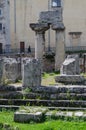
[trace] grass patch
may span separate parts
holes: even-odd
[[[55,81],[55,76],[59,75],[59,73],[43,73],[42,76],[42,81],[41,85],[45,86],[54,85],[52,84],[57,84]]]
[[[27,123],[28,124],[19,123],[15,123],[13,120],[14,112],[10,111],[4,111],[0,112],[0,123],[4,123],[9,124],[12,126],[17,127],[21,130],[86,130],[86,122],[82,121],[69,121],[71,122],[64,120],[65,121],[59,120],[53,120],[47,121],[43,123],[34,124],[36,123],[32,122],[31,124]]]

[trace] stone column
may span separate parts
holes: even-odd
[[[36,58],[41,59],[42,59],[43,54],[44,50],[45,43],[44,38],[43,34],[44,36],[45,34],[45,32],[36,32],[35,39],[35,58],[38,59]]]
[[[61,65],[63,62],[65,58],[65,28],[63,24],[64,23],[56,23],[58,24],[53,24],[52,27],[53,30],[55,30],[56,36],[56,44],[55,49],[56,47],[55,61],[55,71],[61,70],[60,69]]]
[[[44,50],[45,48],[45,31],[49,29],[49,25],[47,24],[35,23],[37,24],[33,23],[35,24],[30,24],[31,29],[35,31],[35,58],[38,59],[42,59]]]

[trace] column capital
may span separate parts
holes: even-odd
[[[65,29],[65,27],[63,23],[61,22],[56,22],[58,23],[53,23],[51,26],[53,30],[60,31],[66,30]]]
[[[50,28],[49,24],[45,23],[31,23],[30,26],[31,29],[37,33],[43,33],[49,29]]]

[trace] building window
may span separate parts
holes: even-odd
[[[2,23],[0,23],[0,31],[2,31]]]
[[[52,7],[61,7],[61,0],[52,0]]]

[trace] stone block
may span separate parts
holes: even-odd
[[[83,84],[84,86],[85,82],[85,78],[83,76],[79,75],[59,75],[61,76],[56,76],[55,79],[56,82],[58,82],[66,84]]]
[[[61,74],[72,75],[79,75],[80,73],[79,60],[79,59],[78,55],[69,55],[65,60],[62,65],[61,68]]]
[[[44,114],[49,110],[47,108],[43,107],[22,107],[24,108],[20,108],[19,111],[15,112],[14,115],[14,121],[17,122],[24,122],[22,123],[27,122],[27,123],[31,121],[37,122],[40,122],[44,120]]]
[[[57,22],[61,22],[62,20],[62,9],[58,9],[55,11],[47,11],[41,12],[39,17],[39,21],[43,23],[43,22],[46,23],[52,23],[50,24]]]
[[[25,113],[25,111],[21,111],[23,112],[15,112],[14,117],[14,121],[16,122],[18,122],[25,123],[23,122],[27,123],[31,121],[40,122],[42,119],[42,112],[30,113]]]
[[[3,66],[3,74],[4,82],[13,82],[13,83],[17,81],[19,77],[19,72],[18,61],[14,58],[3,58],[3,63],[4,61]]]
[[[36,59],[25,58],[21,61],[23,62],[22,67],[22,78],[23,86],[24,88],[29,87],[36,87],[41,85],[41,64],[40,60]]]

